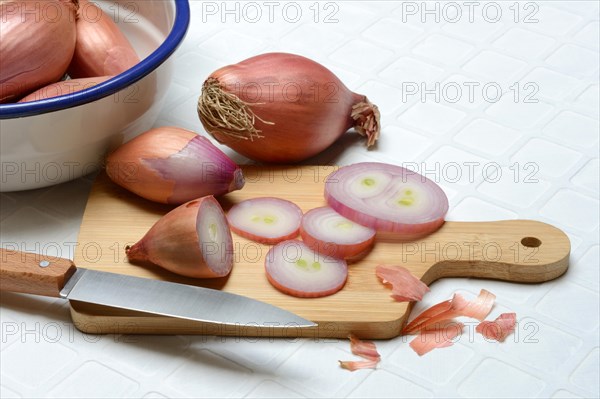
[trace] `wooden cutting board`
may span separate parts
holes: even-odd
[[[125,247],[139,240],[154,223],[173,207],[153,203],[136,196],[115,185],[102,173],[95,182],[84,214],[74,261],[80,267],[214,288],[250,297],[282,307],[318,324],[317,328],[301,329],[292,327],[262,329],[252,326],[226,327],[132,312],[80,303],[71,302],[71,312],[75,325],[84,332],[95,333],[170,334],[195,334],[257,336],[347,337],[350,332],[364,338],[391,338],[400,334],[412,307],[409,303],[395,302],[390,296],[390,289],[383,286],[374,273],[377,264],[402,265],[427,284],[444,277],[478,277],[525,283],[537,283],[557,278],[567,270],[571,243],[562,231],[548,224],[526,220],[483,222],[446,222],[440,230],[422,239],[404,242],[389,234],[379,234],[373,250],[361,259],[349,264],[348,281],[343,290],[331,296],[313,299],[301,299],[282,294],[270,285],[264,273],[264,258],[270,247],[247,240],[234,234],[235,263],[230,277],[219,279],[192,279],[175,275],[158,267],[129,265],[125,256]],[[338,167],[330,166],[270,167],[245,166],[246,186],[219,199],[225,211],[241,200],[263,196],[274,196],[294,201],[304,212],[324,204],[323,194],[325,178]]]

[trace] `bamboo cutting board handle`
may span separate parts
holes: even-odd
[[[542,222],[530,220],[508,220],[489,222],[448,222],[437,232],[419,241],[402,243],[402,258],[399,263],[413,269],[423,268],[421,279],[427,284],[444,277],[469,277],[484,278],[526,283],[537,283],[551,280],[563,274],[568,268],[570,249],[570,242],[568,236],[558,228]]]
[[[66,282],[73,274],[77,270],[72,261],[66,259],[49,257],[36,254],[0,248],[0,291],[7,291],[39,295],[54,297],[60,297],[60,292]]]

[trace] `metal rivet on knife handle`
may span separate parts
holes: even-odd
[[[72,261],[65,259],[57,258],[53,258],[51,262],[38,254],[28,253],[12,250],[0,249],[0,290],[32,294],[55,297],[60,297],[60,292],[68,279],[75,272],[76,268]]]

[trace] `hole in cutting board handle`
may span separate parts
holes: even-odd
[[[532,248],[536,248],[540,246],[541,246],[542,243],[541,240],[535,237],[524,237],[521,241],[522,245],[526,247]]]

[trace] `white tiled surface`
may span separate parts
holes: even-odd
[[[573,243],[570,271],[561,279],[541,285],[520,285],[490,281],[455,279],[436,282],[421,307],[446,299],[457,289],[474,293],[486,287],[499,297],[492,318],[504,311],[516,311],[519,321],[517,333],[501,345],[464,334],[455,346],[419,357],[411,351],[404,337],[378,343],[384,358],[378,370],[350,373],[339,368],[336,360],[352,358],[347,342],[335,340],[258,340],[246,338],[105,336],[84,335],[73,328],[64,302],[3,293],[1,310],[0,397],[373,397],[599,397],[599,241],[599,175],[598,2],[476,2],[471,22],[467,3],[428,2],[428,10],[439,8],[440,16],[424,13],[422,2],[347,2],[297,3],[303,14],[297,23],[286,22],[281,13],[286,3],[278,3],[272,23],[267,20],[268,9],[258,2],[265,15],[257,24],[230,16],[204,15],[201,1],[191,0],[193,25],[176,58],[176,76],[158,125],[177,125],[202,132],[194,107],[203,80],[215,68],[261,52],[290,51],[310,56],[334,70],[352,89],[368,95],[382,110],[383,133],[378,150],[367,151],[352,133],[311,162],[346,164],[366,160],[416,164],[425,171],[438,170],[436,177],[452,201],[448,220],[536,219],[555,224],[567,232]],[[0,194],[1,244],[17,242],[23,249],[70,256],[91,180],[86,178],[59,186],[30,192]],[[457,162],[463,175],[456,180],[447,166]],[[420,91],[437,87],[442,90],[440,98]],[[456,101],[452,86],[463,87],[462,97]],[[467,162],[478,162],[469,177]],[[465,82],[475,84],[471,99]],[[454,23],[456,7],[464,16]],[[408,88],[418,88],[418,94],[409,94]],[[502,176],[483,175],[500,170]],[[315,22],[314,8],[321,10]],[[328,15],[337,21],[323,22]]]

